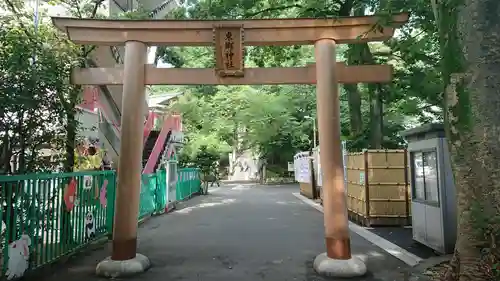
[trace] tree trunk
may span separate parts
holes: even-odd
[[[348,97],[349,118],[350,122],[350,132],[352,136],[355,136],[361,134],[363,129],[363,123],[361,107],[361,95],[358,88],[358,84],[345,84],[343,86],[347,93]],[[359,64],[360,59],[360,55],[355,46],[356,45],[350,45],[347,54],[347,61],[348,65],[355,64]],[[355,2],[351,0],[349,0],[344,2],[344,3],[339,11],[339,16],[350,16],[351,14],[354,3]],[[363,15],[364,11],[364,6],[358,8],[355,12],[358,15]]]
[[[63,170],[68,173],[73,172],[74,165],[75,161],[75,148],[77,133],[78,126],[78,122],[76,119],[76,102],[70,101],[67,106],[66,111],[66,128],[65,150],[66,158],[65,158]],[[73,226],[71,222],[71,212],[67,210],[65,203],[63,199],[60,206],[61,218],[61,238],[63,245],[67,249],[72,245],[74,241],[73,236]],[[66,178],[63,187],[62,193],[64,193],[64,186],[70,182],[71,178]]]
[[[384,135],[383,132],[383,121],[384,117],[383,110],[383,101],[382,97],[385,90],[381,84],[372,84],[368,86],[370,96],[369,100],[370,104],[370,143],[371,148],[376,149],[382,148]],[[348,57],[350,64],[375,64],[375,60],[367,43],[360,44],[354,44],[349,46]],[[364,15],[364,11],[357,10],[354,15]]]
[[[343,86],[346,91],[348,96],[349,118],[350,124],[350,132],[352,136],[356,136],[362,133],[363,128],[361,106],[361,98],[360,93],[358,89],[358,84],[346,84]]]
[[[64,163],[64,172],[73,172],[74,165],[75,161],[75,153],[74,151],[76,142],[78,122],[76,119],[76,112],[75,105],[71,107],[72,103],[68,106],[72,109],[67,109],[66,117],[67,121],[66,127],[65,152],[66,155]]]
[[[9,133],[9,129],[7,127],[4,132],[2,155],[2,162],[1,164],[3,168],[2,169],[2,173],[6,175],[11,174],[12,172],[11,167],[11,163],[12,153],[13,155],[12,147],[10,143]]]
[[[21,110],[18,115],[18,124],[19,146],[19,150],[18,167],[15,173],[18,174],[24,174],[26,170],[26,163],[25,159],[26,155],[26,132],[23,130],[25,129],[24,122],[24,110]]]
[[[381,149],[383,140],[383,103],[381,97],[380,87],[376,87],[375,85],[370,85],[368,86],[370,93],[370,143],[372,149]]]
[[[443,58],[443,74],[446,87],[445,122],[447,126],[447,137],[451,151],[457,197],[458,231],[455,251],[450,268],[445,277],[446,280],[475,281],[495,280],[493,264],[498,264],[500,255],[494,241],[499,238],[500,228],[498,224],[500,196],[500,148],[499,144],[500,116],[498,109],[500,108],[500,35],[498,31],[500,26],[500,2],[496,0],[456,0],[452,1],[440,1],[437,21],[439,26],[441,50]]]

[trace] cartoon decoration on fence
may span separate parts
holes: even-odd
[[[76,181],[73,177],[65,188],[64,195],[64,201],[68,212],[72,211],[75,205],[78,205],[77,192],[77,185]]]
[[[9,244],[8,253],[8,262],[6,274],[8,280],[16,278],[22,277],[29,266],[29,260],[30,252],[29,247],[31,244],[31,240],[29,236],[23,233],[19,239]]]
[[[92,189],[92,186],[93,180],[92,176],[84,176],[83,178],[84,184],[83,188],[84,190],[88,190]]]
[[[99,197],[100,203],[103,208],[106,208],[107,202],[107,197],[106,199],[107,193],[107,188],[108,180],[104,180],[103,184],[100,190],[100,194]]]
[[[85,220],[85,241],[88,241],[94,238],[96,230],[95,223],[94,214],[93,216],[92,212],[88,212],[86,215]]]

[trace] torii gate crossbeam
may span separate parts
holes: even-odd
[[[152,65],[147,65],[145,72],[145,84],[150,85],[260,85],[303,84],[316,84],[316,70],[315,65],[310,65],[305,67],[267,68],[245,68],[245,73],[243,77],[220,77],[213,69],[185,68],[157,68]],[[379,83],[390,82],[392,78],[392,67],[388,65],[359,65],[347,66],[343,63],[338,62],[337,65],[337,82],[342,84],[363,83]],[[75,69],[72,76],[72,83],[82,85],[123,85],[123,80],[124,71],[122,67],[117,67],[113,68],[93,68]]]

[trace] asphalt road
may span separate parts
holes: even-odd
[[[294,185],[278,186],[226,185],[206,196],[196,197],[180,204],[179,209],[173,213],[153,218],[143,224],[139,232],[139,252],[146,255],[151,259],[153,266],[148,272],[128,279],[134,280],[241,281],[260,280],[279,281],[294,280],[305,281],[328,280],[317,275],[312,268],[312,262],[317,254],[324,251],[323,228],[323,217],[321,213],[294,197],[291,192],[297,192],[298,186]],[[404,280],[403,273],[408,267],[403,263],[352,232],[351,240],[353,252],[366,260],[370,272],[367,276],[353,280],[381,281]],[[101,280],[93,275],[95,265],[110,252],[106,249],[78,256],[45,280],[63,280],[80,281]]]

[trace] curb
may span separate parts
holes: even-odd
[[[349,221],[349,229],[363,238],[368,241],[377,246],[389,254],[397,258],[407,264],[413,267],[417,265],[423,261],[423,259],[413,254],[391,242],[377,235],[372,233],[364,228]],[[300,200],[319,211],[323,214],[323,207],[319,204],[303,196],[298,193],[291,193]]]

